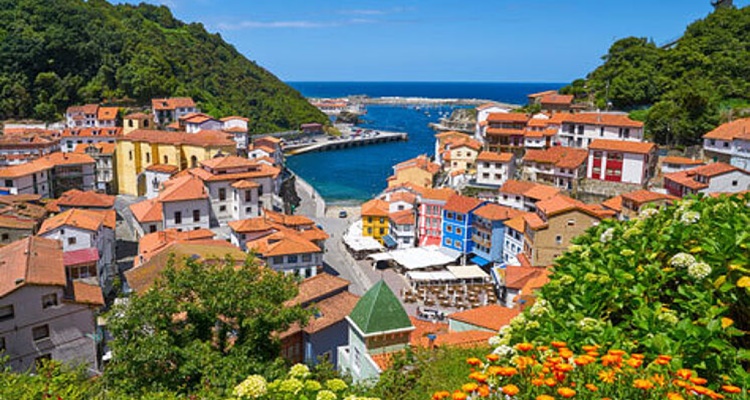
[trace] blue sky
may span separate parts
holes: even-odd
[[[503,0],[447,0],[403,1],[381,0],[156,0],[148,2],[168,5],[178,18],[188,22],[202,22],[210,32],[218,32],[241,52],[286,81],[408,81],[567,82],[584,75],[597,66],[614,40],[629,36],[650,37],[659,44],[678,37],[689,23],[707,15],[712,9],[709,0],[634,0],[622,1],[558,0],[515,1]],[[735,5],[746,6],[750,0],[737,1]]]

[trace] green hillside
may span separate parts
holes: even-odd
[[[645,38],[625,38],[614,43],[603,58],[604,63],[584,79],[578,80],[562,90],[577,95],[580,100],[591,99],[599,108],[606,108],[608,100],[614,108],[629,110],[650,110],[634,114],[637,118],[645,120],[647,133],[658,143],[687,145],[700,143],[700,136],[719,124],[744,112],[750,105],[750,7],[721,9],[688,26],[683,36],[672,46],[660,46]]]
[[[311,105],[295,90],[284,84],[273,75],[246,58],[217,34],[209,34],[200,23],[186,24],[174,18],[168,8],[149,5],[113,5],[103,0],[0,0],[0,118],[34,118],[52,120],[60,116],[69,105],[101,101],[132,105],[149,104],[151,98],[165,96],[192,96],[203,110],[216,116],[237,114],[251,118],[251,131],[260,132],[296,128],[302,122],[326,122],[326,117]]]

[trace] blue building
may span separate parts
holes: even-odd
[[[473,235],[472,237],[474,257],[471,258],[471,262],[483,267],[491,264],[496,265],[504,263],[505,221],[524,213],[518,210],[492,203],[488,203],[478,208],[473,213]]]
[[[299,285],[299,294],[290,302],[304,307],[315,306],[316,312],[309,320],[304,328],[296,324],[280,335],[282,352],[282,357],[293,363],[305,363],[311,365],[317,364],[319,359],[327,359],[336,367],[338,363],[338,347],[347,345],[349,341],[349,327],[346,317],[354,308],[360,298],[348,291],[349,281],[325,273],[321,273],[305,280]]]
[[[471,253],[474,245],[472,240],[473,230],[473,211],[485,204],[484,202],[478,199],[459,195],[453,195],[448,200],[443,208],[442,235],[441,246],[450,249],[458,251],[465,255]]]

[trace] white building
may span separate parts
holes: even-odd
[[[30,162],[25,164],[11,166],[0,168],[0,185],[7,194],[38,194],[45,198],[50,198],[52,189],[49,182],[52,166],[42,163]]]
[[[507,113],[511,110],[496,103],[486,103],[481,105],[476,108],[477,112],[477,119],[475,131],[475,138],[483,143],[484,139],[484,131],[487,124],[486,122],[488,117],[491,113]]]
[[[203,228],[208,229],[210,225],[211,211],[209,204],[209,195],[201,180],[189,175],[185,175],[164,182],[162,189],[157,197],[133,204],[130,208],[138,224],[134,225],[138,239],[146,234],[171,228],[181,231],[193,230]]]
[[[698,166],[705,165],[704,161],[684,157],[674,156],[666,156],[660,158],[661,168],[661,174],[667,174],[682,171],[694,168]]]
[[[101,289],[95,285],[68,278],[63,261],[63,253],[59,241],[32,236],[0,248],[0,257],[3,261],[4,284],[0,284],[0,348],[7,358],[7,366],[17,372],[26,372],[34,368],[38,361],[50,359],[73,365],[83,365],[92,373],[100,369],[96,342],[90,338],[97,333],[95,310],[104,305]]]
[[[710,158],[715,162],[719,161],[727,163],[745,170],[750,170],[750,118],[745,118],[723,124],[712,131],[703,136],[704,142],[703,148],[706,157]]]
[[[145,177],[146,192],[145,195],[148,200],[157,197],[165,182],[172,178],[172,176],[179,172],[179,168],[176,166],[168,164],[155,164],[147,167],[144,173]]]
[[[508,179],[512,179],[515,174],[515,161],[513,153],[496,153],[487,151],[483,151],[477,156],[476,163],[477,172],[476,175],[476,182],[481,185],[502,186]]]
[[[587,165],[587,179],[643,185],[653,176],[658,159],[656,152],[656,145],[652,143],[596,139],[589,146],[589,153]]]
[[[223,125],[221,129],[225,132],[230,133],[234,135],[238,150],[243,150],[248,148],[249,144],[248,124],[249,120],[246,118],[238,116],[231,116],[220,119]]]
[[[588,150],[556,146],[545,150],[528,150],[523,159],[523,171],[522,175],[525,179],[550,185],[565,190],[572,190],[577,183],[582,179],[586,177],[586,162],[588,158]]]
[[[503,257],[506,265],[520,265],[518,258],[519,254],[523,253],[524,241],[525,222],[523,214],[506,221],[505,224],[506,229],[504,237],[503,252]]]
[[[82,106],[70,106],[66,111],[66,126],[69,128],[91,128],[96,127],[100,128],[109,127],[116,127],[119,109],[116,107],[103,107],[96,104],[87,104]]]
[[[504,206],[520,210],[531,212],[536,211],[536,202],[549,199],[559,194],[560,190],[551,186],[524,181],[512,180],[507,180],[498,191],[498,203]]]
[[[201,113],[191,113],[180,118],[181,123],[184,127],[187,133],[197,133],[203,130],[221,130],[223,127],[223,123],[217,119],[214,118],[209,115]]]
[[[691,194],[700,193],[704,194],[719,193],[734,193],[746,191],[750,189],[750,172],[728,164],[719,162],[684,171],[675,172],[664,176],[664,185],[670,195],[681,197]]]
[[[389,234],[396,244],[397,249],[416,247],[416,220],[415,211],[412,209],[404,209],[404,210],[392,212],[389,213],[389,223],[390,225]]]
[[[115,251],[115,225],[116,215],[114,210],[88,210],[73,208],[56,215],[44,221],[38,233],[39,236],[60,241],[64,254],[64,261],[66,268],[81,267],[87,271],[75,277],[95,277],[104,292],[109,293],[112,288],[112,282],[117,273]],[[88,268],[95,265],[96,276],[90,276]]]
[[[550,126],[558,126],[557,144],[568,147],[587,148],[595,139],[616,140],[640,143],[643,139],[643,123],[631,119],[625,114],[596,112],[596,113],[586,112],[582,113],[556,113],[550,120]]]
[[[154,118],[154,122],[159,125],[167,125],[178,120],[187,114],[200,112],[191,98],[185,97],[179,98],[168,98],[152,99],[152,114]]]

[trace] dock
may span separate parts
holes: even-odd
[[[296,155],[311,152],[316,152],[334,150],[397,141],[408,141],[408,134],[404,132],[396,132],[370,131],[356,136],[352,135],[339,137],[333,136],[319,136],[303,143],[295,143],[285,144],[284,151],[287,155]]]

